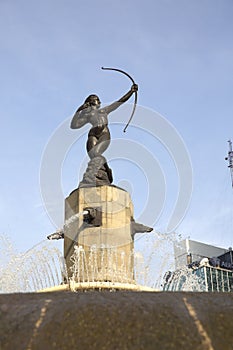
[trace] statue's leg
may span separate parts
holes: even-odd
[[[91,159],[95,157],[96,156],[95,153],[94,148],[96,145],[98,141],[98,139],[94,136],[88,136],[88,138],[86,146],[87,152],[90,158]]]
[[[91,160],[89,161],[87,170],[81,183],[81,185],[90,184],[96,185],[98,186],[106,184],[108,185],[112,183],[113,179],[112,172],[107,163],[106,158],[101,154],[106,150],[110,143],[110,135],[109,131],[105,131],[107,132],[103,132],[99,138],[94,135],[88,135],[88,138],[86,146],[88,154]]]
[[[99,139],[95,147],[94,146],[96,155],[101,155],[105,152],[108,147],[110,143],[110,136],[108,132],[104,132]]]
[[[91,159],[98,156],[102,155],[102,153],[104,153],[108,147],[110,143],[110,136],[109,132],[103,132],[101,136],[98,138],[97,138],[94,136],[90,136],[88,137],[87,146],[87,150],[88,154]]]

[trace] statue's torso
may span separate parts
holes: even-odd
[[[88,114],[88,120],[92,125],[92,127],[90,131],[89,132],[89,136],[94,136],[98,137],[102,134],[106,132],[109,132],[108,127],[108,120],[106,111],[103,110],[105,109],[100,109],[98,110],[91,110]]]

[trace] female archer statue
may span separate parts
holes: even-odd
[[[117,101],[105,107],[101,108],[101,103],[99,97],[93,94],[87,97],[83,105],[80,106],[74,115],[71,122],[71,128],[74,129],[80,128],[89,122],[91,124],[91,128],[88,134],[88,138],[86,146],[87,152],[90,158],[87,169],[79,186],[94,186],[107,185],[111,184],[113,180],[112,176],[112,172],[107,163],[106,158],[102,155],[106,150],[110,143],[110,134],[108,126],[108,115],[124,103],[135,93],[135,102],[133,111],[130,119],[124,130],[125,131],[133,115],[136,106],[138,85],[137,85],[129,74],[119,69],[113,68],[106,68],[102,67],[102,69],[118,71],[129,77],[133,84],[128,92]]]
[[[96,95],[91,95],[87,97],[83,105],[80,106],[74,115],[71,122],[71,128],[74,129],[80,128],[89,122],[92,126],[88,134],[88,138],[86,146],[87,151],[90,158],[92,159],[103,154],[108,147],[110,143],[110,134],[108,126],[108,114],[115,110],[122,104],[128,100],[132,95],[133,93],[137,92],[138,88],[137,84],[133,84],[128,92],[117,101],[105,107],[100,108],[101,104],[99,97]]]

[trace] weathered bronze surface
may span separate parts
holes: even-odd
[[[71,122],[71,129],[77,129],[82,127],[88,123],[92,124],[89,132],[86,146],[87,152],[90,158],[90,162],[88,163],[88,167],[80,184],[80,187],[91,186],[110,185],[113,180],[111,171],[103,154],[110,144],[110,132],[108,126],[108,115],[119,107],[129,99],[138,89],[138,85],[133,84],[130,90],[118,100],[107,106],[101,108],[101,103],[99,97],[93,94],[88,96],[82,105],[78,109],[74,115]]]

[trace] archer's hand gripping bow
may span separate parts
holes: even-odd
[[[130,117],[128,122],[125,127],[123,131],[126,132],[126,130],[130,123],[132,119],[136,108],[137,102],[137,91],[135,91],[135,97],[133,109]],[[100,67],[104,70],[112,70],[117,71],[125,75],[131,80],[134,85],[135,83],[135,82],[133,78],[126,72],[120,69],[114,68],[112,68]]]

